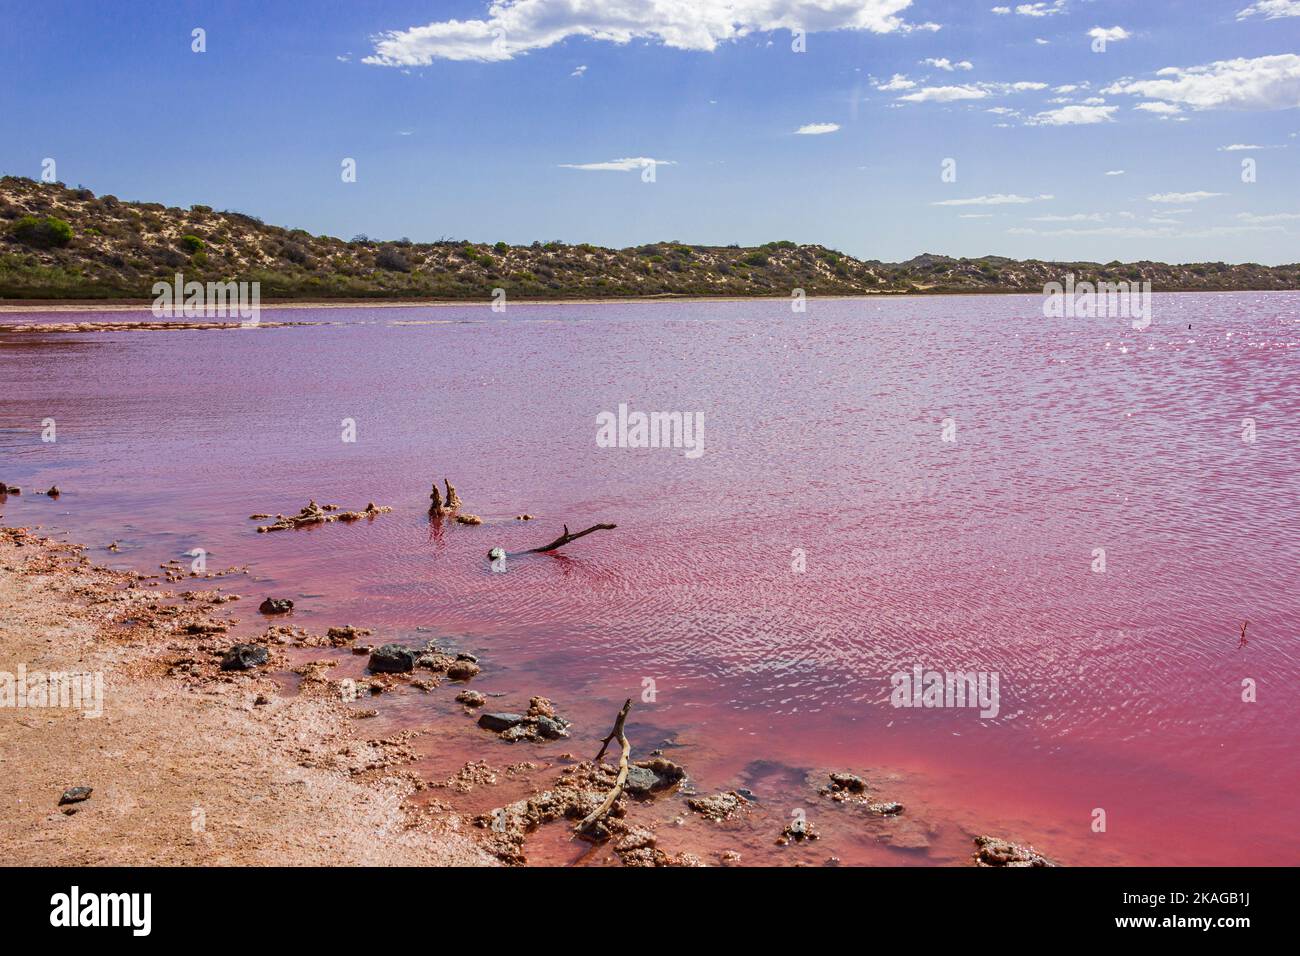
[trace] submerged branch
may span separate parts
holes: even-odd
[[[543,553],[555,550],[593,532],[601,530],[614,530],[618,525],[610,523],[600,523],[592,526],[582,531],[570,534],[566,523],[563,527],[563,534],[553,542],[540,547],[529,549],[521,553]]]

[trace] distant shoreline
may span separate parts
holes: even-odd
[[[698,296],[670,295],[528,299],[520,298],[507,300],[510,307],[539,306],[729,302],[789,302],[791,297],[782,295],[740,295]],[[261,309],[431,308],[436,307],[485,307],[491,305],[492,299],[348,299],[263,301]],[[150,311],[153,300],[49,299],[0,300],[0,314],[83,312],[121,313]],[[1041,290],[950,290],[926,291],[883,291],[852,294],[808,295],[807,300],[814,301],[989,296],[1041,296]],[[1192,294],[1295,293],[1298,289],[1177,289],[1173,290],[1153,290],[1154,295]]]

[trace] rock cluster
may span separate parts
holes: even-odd
[[[977,850],[973,858],[976,866],[985,867],[1056,867],[1058,864],[1042,855],[1031,846],[1022,846],[1000,838],[982,835],[974,838]]]
[[[313,499],[298,514],[289,516],[277,514],[274,523],[257,527],[258,533],[295,529],[313,525],[340,521],[351,522],[391,512],[392,508],[385,506],[380,507],[371,502],[359,511],[347,511],[339,510],[339,506],[330,504],[323,506],[318,505]],[[253,515],[252,519],[266,517],[261,515]]]
[[[569,721],[557,714],[551,701],[543,697],[533,696],[527,713],[522,714],[507,712],[489,712],[481,714],[478,719],[479,726],[497,733],[501,739],[511,742],[523,740],[553,740],[568,737]]]

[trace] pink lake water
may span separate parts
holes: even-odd
[[[664,748],[706,790],[748,787],[774,821],[801,807],[839,842],[774,851],[771,827],[727,832],[752,862],[961,863],[973,832],[1019,838],[1070,864],[1300,864],[1296,727],[1300,725],[1300,293],[1156,295],[1154,324],[1139,333],[1124,319],[1044,319],[1038,296],[815,300],[798,316],[783,301],[512,305],[503,317],[485,307],[265,309],[261,318],[325,324],[228,331],[0,334],[0,478],[26,492],[3,501],[4,524],[40,525],[89,546],[92,559],[144,571],[203,547],[211,569],[244,564],[241,634],[266,626],[253,607],[266,594],[295,599],[293,622],[315,629],[348,622],[377,629],[375,641],[449,636],[484,659],[476,689],[505,695],[490,707],[516,710],[541,693],[574,721],[575,739],[531,750],[486,738],[452,701],[454,689],[382,697],[380,726],[451,726],[426,744],[423,767],[432,780],[449,776],[475,748],[497,763],[566,750],[584,753],[631,695],[633,745]],[[929,834],[908,849],[808,798],[803,774],[831,768],[865,772]],[[899,709],[890,705],[890,674],[916,667],[997,673],[1000,713],[987,720],[971,708]],[[623,403],[635,410],[703,413],[705,450],[598,448],[596,416]],[[295,513],[309,498],[357,509],[372,500],[395,511],[371,521],[258,536],[249,513]],[[430,481],[448,476],[484,526],[429,525]],[[601,520],[619,524],[552,555],[509,558],[505,574],[491,572],[488,548],[524,549]],[[8,323],[139,317],[52,313],[4,317]],[[542,859],[576,862],[581,851],[539,839]],[[337,675],[361,674],[365,660],[341,651]],[[44,418],[56,419],[57,442],[40,441]],[[356,442],[341,440],[344,419],[355,421]],[[57,502],[30,492],[58,483]],[[670,827],[681,808],[657,810]]]

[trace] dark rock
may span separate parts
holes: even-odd
[[[220,669],[224,671],[239,670],[248,670],[267,663],[269,659],[269,653],[268,648],[262,645],[240,643],[232,646],[221,659]]]
[[[270,615],[289,613],[294,608],[294,603],[291,599],[266,598],[259,607],[259,613]]]
[[[483,706],[486,702],[486,697],[477,691],[467,690],[458,694],[455,699],[466,706],[475,707]]]
[[[978,849],[974,857],[975,865],[983,867],[1014,867],[1018,868],[1037,867],[1056,867],[1058,864],[1042,855],[1031,846],[1022,846],[1003,839],[987,836],[976,836],[974,841]]]
[[[60,489],[55,485],[50,488],[46,493],[50,498],[56,498],[60,496]]]
[[[561,719],[539,716],[534,719],[538,735],[544,738],[553,740],[568,737],[565,723]]]
[[[633,765],[629,769],[624,788],[626,792],[638,796],[647,795],[659,787],[661,782],[659,777],[652,771],[645,768]]]
[[[92,787],[78,786],[67,789],[61,796],[59,802],[59,806],[76,803],[89,799],[93,791]]]
[[[486,729],[499,732],[507,730],[520,724],[525,719],[523,715],[511,713],[485,713],[479,716],[478,725]]]
[[[446,672],[448,678],[452,680],[468,680],[480,673],[481,669],[478,665],[470,661],[466,660],[457,659],[447,667]]]
[[[419,650],[394,643],[388,643],[372,651],[368,665],[369,669],[374,672],[397,673],[403,673],[412,671],[416,662],[423,653]]]
[[[455,655],[457,661],[466,661],[477,664],[479,659],[475,655],[467,653],[459,653]]]
[[[686,778],[686,773],[683,767],[661,756],[657,756],[650,760],[638,762],[636,766],[651,771],[659,779],[655,789],[663,789],[673,786]]]
[[[831,783],[828,789],[853,793],[862,793],[867,789],[865,781],[852,773],[829,773]]]

